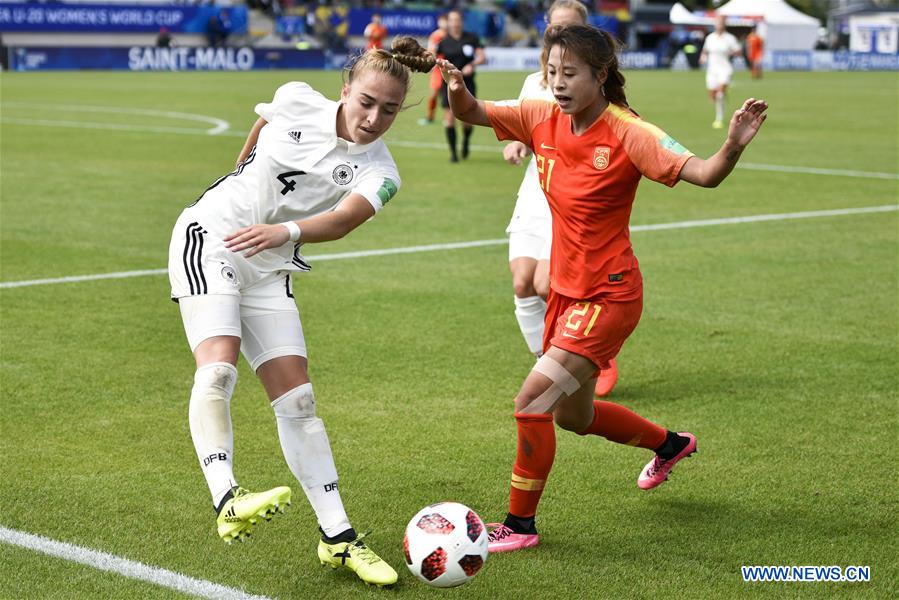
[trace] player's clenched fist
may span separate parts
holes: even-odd
[[[518,141],[514,141],[506,145],[503,151],[503,156],[505,161],[510,164],[519,165],[521,164],[523,159],[529,156],[530,152],[526,145]]]

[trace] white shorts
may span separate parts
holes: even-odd
[[[716,90],[723,86],[728,86],[730,85],[733,72],[733,69],[724,70],[718,69],[711,69],[706,71],[706,84],[707,90]]]
[[[551,248],[552,238],[551,226],[541,229],[538,234],[533,231],[517,231],[509,234],[509,261],[519,258],[531,258],[535,260],[549,260]]]
[[[207,233],[196,223],[182,223],[180,218],[172,237],[169,260],[169,276],[172,288],[171,296],[179,305],[191,352],[204,340],[217,336],[232,336],[241,338],[241,352],[254,370],[267,361],[277,357],[294,355],[306,357],[307,353],[300,317],[293,295],[290,271],[259,272],[241,255],[225,249],[222,241]]]
[[[536,260],[548,260],[552,241],[552,223],[551,214],[546,200],[543,195],[519,193],[510,223],[506,229],[510,239],[509,248],[509,261],[522,257],[532,258]]]

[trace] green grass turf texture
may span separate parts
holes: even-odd
[[[374,529],[371,545],[401,573],[395,591],[368,589],[351,574],[320,568],[315,557],[316,522],[284,462],[262,388],[244,362],[233,405],[237,478],[251,490],[289,483],[296,499],[289,513],[261,526],[250,543],[227,548],[216,536],[207,491],[189,439],[187,401],[194,368],[165,276],[0,290],[2,376],[0,524],[125,557],[270,597],[604,597],[890,597],[899,576],[896,539],[897,481],[897,215],[886,213],[633,234],[646,281],[646,308],[640,325],[620,354],[621,379],[611,398],[666,426],[698,434],[700,454],[676,468],[670,482],[647,494],[634,481],[649,452],[559,431],[556,464],[540,508],[540,548],[491,558],[475,581],[454,591],[435,591],[419,583],[403,567],[401,540],[406,521],[422,506],[442,499],[467,503],[489,521],[503,517],[516,441],[511,401],[532,362],[515,325],[506,246],[323,262],[295,280],[319,405],[333,444],[347,510],[358,530]],[[171,228],[181,209],[232,166],[257,102],[268,100],[279,83],[300,78],[335,98],[341,81],[336,72],[3,74],[2,81],[2,201],[0,223],[3,281],[165,267]],[[896,74],[770,73],[758,82],[738,73],[729,103],[754,95],[770,101],[770,117],[744,162],[897,173]],[[507,166],[496,150],[478,149],[465,164],[449,165],[440,125],[416,126],[423,104],[401,114],[387,139],[439,144],[437,148],[391,147],[405,185],[383,213],[345,240],[306,250],[306,255],[503,237],[523,169]],[[897,180],[738,170],[717,190],[641,183],[632,224],[892,204],[897,200]],[[178,597],[175,592],[0,544],[0,598]],[[725,134],[709,128],[713,116],[700,73],[631,72],[627,94],[638,111],[702,157],[717,149]],[[230,121],[232,132],[216,136],[25,125],[11,119],[40,119],[164,127],[206,127],[179,119],[73,111],[72,104],[201,113]],[[870,565],[871,583],[742,583],[740,565]],[[483,98],[516,97],[524,73],[480,73]],[[500,149],[491,132],[481,129],[472,143]],[[408,101],[424,97],[427,81],[418,76]]]

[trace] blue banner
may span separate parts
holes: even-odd
[[[371,21],[372,16],[377,13],[381,15],[383,25],[387,27],[389,36],[402,35],[408,35],[426,37],[437,28],[436,20],[439,13],[434,11],[382,10],[355,8],[350,10],[349,17],[349,35],[358,36],[364,35],[365,28]]]
[[[119,70],[142,71],[241,71],[275,69],[323,69],[332,65],[326,61],[325,54],[321,50],[264,49],[228,47],[207,48],[187,47],[164,48],[150,47],[42,47],[38,48],[9,48],[10,71],[67,70]]]
[[[224,13],[225,28],[231,33],[244,35],[247,31],[247,10],[245,6],[225,8],[206,6],[127,4],[68,4],[16,3],[0,2],[0,32],[92,32],[101,33],[136,32],[156,32],[163,26],[173,33],[205,33],[211,18]]]
[[[619,34],[619,22],[617,18],[603,15],[592,14],[588,16],[589,24],[606,31],[616,36]],[[534,25],[541,39],[548,25],[543,14],[541,14],[534,19]]]
[[[899,55],[842,51],[773,51],[771,57],[770,69],[781,71],[899,71]]]

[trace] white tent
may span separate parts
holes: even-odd
[[[702,11],[690,12],[682,3],[678,2],[671,7],[669,14],[669,19],[672,24],[679,25],[713,27],[715,22],[714,11]],[[733,26],[753,27],[756,23],[757,19],[752,19],[731,16],[727,20],[727,24]]]
[[[818,20],[795,9],[782,0],[732,0],[718,9],[718,13],[731,17],[738,17],[758,20],[759,34],[764,38],[766,50],[810,50],[814,47],[821,24]]]

